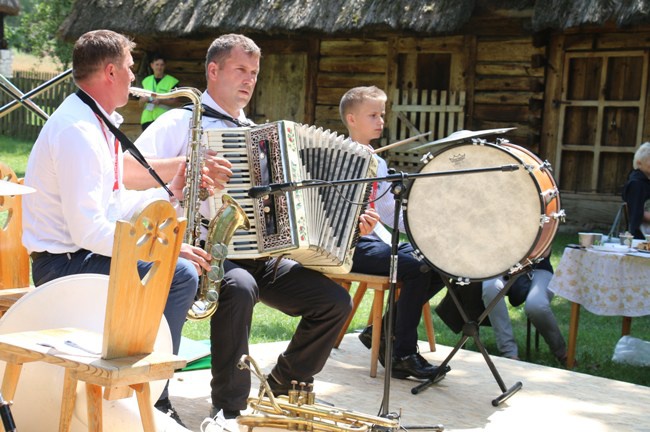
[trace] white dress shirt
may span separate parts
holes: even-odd
[[[136,210],[152,198],[168,198],[167,193],[160,188],[143,191],[126,190],[122,184],[123,172],[123,156],[120,145],[116,150],[114,136],[89,107],[74,94],[68,96],[46,123],[34,145],[26,169],[25,184],[35,188],[37,192],[23,197],[23,243],[29,252],[67,253],[85,249],[106,256],[111,256],[113,245],[116,221],[129,219]],[[117,112],[110,115],[103,113],[119,127],[123,119]]]
[[[374,203],[375,209],[379,215],[382,223],[392,228],[394,220],[394,208],[395,202],[393,193],[390,190],[392,186],[392,183],[387,181],[380,181],[378,184],[376,197],[382,197]],[[384,177],[388,176],[388,171],[386,161],[377,155],[374,156],[378,162],[377,174],[376,177]],[[405,232],[405,228],[402,209],[399,210],[399,232]],[[380,229],[386,229],[377,224],[375,230]]]
[[[135,144],[146,158],[167,158],[187,155],[187,149],[190,138],[190,129],[192,112],[185,109],[173,109],[163,114],[140,135]],[[202,126],[203,130],[234,127],[233,123],[223,120],[202,116]],[[204,92],[201,98],[201,102],[214,109],[229,116],[211,97],[208,93]],[[241,109],[237,120],[246,121],[246,116]]]

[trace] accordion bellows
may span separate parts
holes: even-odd
[[[330,273],[346,273],[350,271],[354,246],[358,236],[358,219],[371,190],[370,183],[360,183],[330,187],[312,187],[256,198],[249,198],[248,190],[252,187],[278,183],[301,182],[308,180],[330,181],[367,178],[376,176],[377,163],[370,149],[334,132],[287,121],[279,121],[251,127],[206,130],[203,135],[204,144],[232,163],[233,176],[224,190],[215,193],[211,207],[212,217],[221,205],[221,195],[225,193],[233,197],[245,211],[251,222],[251,231],[237,231],[228,246],[228,259],[247,259],[282,255],[300,262],[303,266]]]

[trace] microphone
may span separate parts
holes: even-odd
[[[251,198],[258,198],[262,197],[266,195],[275,194],[282,192],[287,192],[295,190],[304,184],[301,182],[288,182],[286,183],[278,183],[261,186],[257,186],[253,187],[248,190],[248,196]]]

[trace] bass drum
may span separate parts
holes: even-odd
[[[416,178],[410,185],[405,206],[405,219],[407,232],[414,246],[431,266],[451,278],[469,281],[480,281],[513,272],[541,257],[551,244],[564,213],[560,208],[559,192],[548,165],[524,148],[505,142],[497,144],[488,143],[452,145],[436,153],[419,172],[424,173],[494,167],[516,164],[520,168],[514,171],[492,171]]]
[[[43,285],[30,292],[13,305],[0,320],[0,334],[63,327],[74,327],[99,332],[103,331],[108,285],[108,276],[95,274],[83,274],[60,278]],[[40,362],[24,364],[11,409],[17,429],[23,431],[58,431],[63,384],[64,368]],[[114,401],[103,400],[103,419],[104,431],[142,431],[142,425],[135,395],[130,398]],[[77,388],[77,397],[71,431],[88,431],[85,384],[80,381]],[[155,345],[156,351],[172,352],[171,335],[166,321],[163,316]],[[153,405],[163,391],[165,385],[164,381],[151,382],[151,404]],[[166,422],[160,418],[167,417],[154,408],[158,428]],[[0,373],[4,373],[5,363],[1,362]]]

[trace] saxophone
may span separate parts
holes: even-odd
[[[139,88],[132,87],[128,90],[135,96],[162,99],[171,99],[179,97],[189,98],[193,106],[190,128],[190,140],[187,147],[186,162],[186,182],[183,190],[184,216],[188,222],[183,242],[202,248],[212,256],[210,264],[211,270],[200,277],[196,299],[187,314],[188,320],[201,320],[209,317],[216,311],[224,272],[223,265],[228,253],[227,246],[236,230],[241,228],[250,230],[250,222],[246,214],[236,201],[229,196],[224,194],[222,198],[222,205],[208,224],[206,241],[201,247],[201,221],[200,206],[210,195],[208,190],[202,187],[202,176],[205,160],[205,148],[202,143],[202,128],[201,119],[202,115],[201,92],[197,89],[189,87],[181,87],[168,93],[160,94]]]

